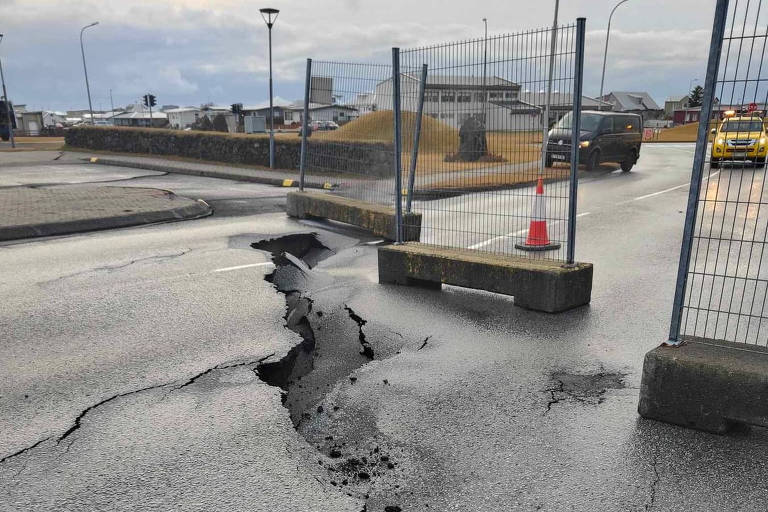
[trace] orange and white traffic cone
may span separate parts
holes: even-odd
[[[556,242],[551,242],[548,235],[546,216],[546,206],[543,189],[543,179],[539,176],[536,188],[536,193],[533,200],[532,214],[527,237],[525,243],[516,243],[515,248],[528,251],[543,251],[559,249],[561,245]]]

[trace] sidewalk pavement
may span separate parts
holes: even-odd
[[[87,231],[139,225],[158,222],[192,219],[210,215],[213,210],[203,201],[181,197],[167,191],[147,188],[94,186],[90,185],[68,185],[41,188],[23,187],[12,187],[0,189],[0,241],[65,234]]]
[[[281,169],[274,170],[229,166],[221,164],[182,161],[159,157],[130,156],[120,155],[107,155],[105,156],[94,156],[85,160],[95,164],[119,166],[174,173],[258,183],[284,187],[299,187],[298,171]],[[305,187],[330,190],[336,186],[327,178],[312,176],[306,176]]]

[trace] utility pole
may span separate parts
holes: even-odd
[[[546,165],[546,157],[548,141],[550,107],[553,77],[555,58],[555,52],[557,36],[557,29],[559,6],[559,0],[555,0],[555,5],[554,18],[552,28],[550,47],[550,54],[548,74],[548,80],[544,111],[542,144],[540,173],[542,173]],[[572,116],[577,114],[572,112]]]
[[[15,149],[15,140],[14,133],[13,124],[15,120],[11,118],[11,105],[7,93],[4,77],[1,58],[0,61],[0,80],[2,83],[2,90],[3,96],[5,103],[7,120],[10,137],[11,147]],[[0,34],[0,42],[2,42],[3,34]]]
[[[484,32],[484,49],[483,70],[482,89],[483,93],[482,114],[483,128],[485,129],[486,125],[487,105],[487,88],[486,84],[487,50],[487,17],[482,19],[485,27]]]

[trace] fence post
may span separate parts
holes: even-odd
[[[423,63],[418,96],[418,101],[414,132],[413,145],[411,155],[410,169],[408,187],[406,201],[406,212],[410,213],[412,209],[412,201],[415,178],[416,167],[417,163],[423,112],[424,99],[428,65]]]
[[[693,164],[681,250],[680,255],[668,344],[673,345],[679,344],[679,336],[682,318],[683,303],[687,282],[697,211],[698,198],[699,198],[707,148],[709,124],[714,98],[728,8],[729,0],[717,0],[710,45],[706,75]]]
[[[308,57],[306,66],[305,89],[302,122],[302,135],[300,157],[300,169],[299,190],[304,191],[306,163],[307,139],[308,125],[308,117],[310,94],[311,71],[312,59]]]
[[[575,68],[571,125],[572,136],[571,141],[571,153],[570,157],[571,163],[569,185],[568,228],[566,264],[573,265],[575,258],[576,213],[577,209],[578,173],[580,142],[580,124],[582,101],[584,54],[585,34],[585,26],[586,18],[577,18],[575,58]]]
[[[402,165],[401,160],[401,119],[400,94],[399,48],[392,48],[393,108],[393,133],[395,185],[396,241],[397,244],[402,243],[403,234],[402,223],[402,182],[401,169]]]

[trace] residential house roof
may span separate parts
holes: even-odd
[[[496,76],[489,76],[485,77],[479,76],[447,75],[427,75],[426,88],[455,88],[459,89],[464,88],[480,88],[484,85],[488,88],[496,89],[501,88],[520,88],[519,84]],[[419,77],[413,74],[404,73],[403,77],[413,80],[419,80]],[[390,78],[379,82],[382,83],[392,79]]]
[[[133,111],[135,112],[127,112],[120,114],[114,116],[115,119],[150,119],[150,112]],[[151,119],[167,119],[167,115],[165,113],[153,111],[151,114]]]
[[[680,102],[684,100],[689,98],[689,95],[685,94],[687,95],[683,95],[671,96],[666,99],[666,102]]]
[[[567,106],[572,108],[573,102],[573,96],[571,92],[566,92],[552,91],[550,98],[550,106],[558,107]],[[523,102],[542,107],[546,104],[546,92],[542,91],[536,92],[525,91],[520,93],[519,98]],[[614,106],[610,103],[586,96],[582,96],[582,109],[587,110],[591,109],[600,110],[610,109]]]
[[[164,113],[168,114],[169,113],[173,113],[194,112],[199,112],[200,110],[199,108],[195,107],[176,107],[178,108],[167,109],[169,110],[164,110]]]
[[[609,101],[613,103],[616,110],[621,111],[646,110],[662,110],[650,96],[647,92],[612,91],[608,94],[600,98],[605,101]]]

